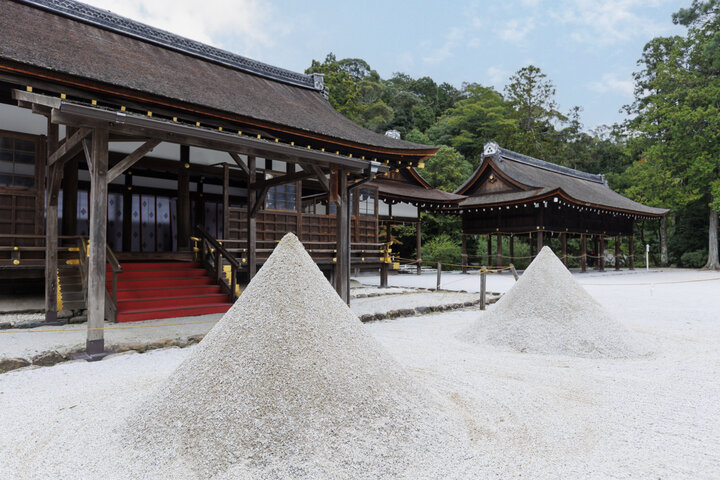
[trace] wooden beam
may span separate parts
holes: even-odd
[[[57,163],[61,165],[68,160],[77,154],[82,147],[79,143],[91,133],[91,128],[81,127],[73,135],[67,138],[65,142],[58,147],[52,152],[47,161],[48,166]]]
[[[126,170],[134,165],[138,161],[153,150],[157,145],[162,142],[158,139],[150,139],[115,165],[108,171],[107,178],[107,182],[110,183]]]
[[[228,153],[245,174],[245,175],[249,177],[250,176],[250,172],[248,167],[243,161],[241,157],[236,153],[232,152],[228,152]]]
[[[103,328],[105,313],[106,271],[107,200],[108,138],[108,131],[103,129],[95,129],[92,136],[92,152],[94,169],[91,178],[90,204],[88,290],[87,339],[86,350],[91,359],[95,355],[101,355],[104,351],[104,335]]]
[[[122,243],[122,252],[130,252],[132,249],[132,186],[133,181],[132,176],[129,174],[125,176],[125,182],[123,190],[123,220]],[[180,237],[178,231],[178,247],[180,244]],[[178,217],[178,223],[179,221],[179,215]]]
[[[255,200],[252,209],[249,210],[250,215],[254,218],[256,217],[257,213],[264,204],[266,196],[269,190],[270,186],[264,186],[260,191]]]

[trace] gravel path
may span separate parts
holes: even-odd
[[[454,337],[486,313],[475,311],[454,312],[363,325],[406,370],[409,378],[433,394],[474,441],[470,469],[456,478],[709,479],[720,479],[720,368],[719,273],[681,270],[580,276],[587,291],[629,329],[655,347],[653,356],[624,359],[593,359],[568,356],[521,353],[484,344],[467,344]],[[94,363],[68,363],[46,368],[11,372],[0,376],[0,479],[86,478],[81,459],[100,445],[87,443],[87,438],[97,438],[120,422],[196,348],[192,347],[125,355]],[[47,459],[61,457],[78,462],[74,471],[49,468]]]

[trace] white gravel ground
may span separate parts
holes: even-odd
[[[676,270],[666,271],[575,275],[590,293],[623,324],[656,347],[652,357],[625,359],[592,359],[555,355],[523,354],[485,344],[473,345],[456,340],[455,336],[483,314],[476,311],[454,312],[368,324],[363,326],[386,347],[414,381],[435,392],[475,442],[472,448],[475,461],[465,478],[720,479],[720,348],[720,273]],[[73,471],[49,470],[46,458],[61,456],[79,459],[100,446],[85,442],[125,417],[193,351],[195,347],[128,355],[96,363],[67,363],[53,367],[11,372],[0,376],[0,478],[84,478],[82,467]]]

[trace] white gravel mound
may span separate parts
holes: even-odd
[[[460,334],[460,338],[473,343],[488,343],[499,346],[508,346],[520,352],[565,355],[595,358],[622,358],[636,356],[648,353],[647,348],[639,338],[621,324],[579,284],[550,248],[545,246],[512,288],[468,330]]]
[[[124,463],[130,477],[141,471],[144,478],[307,478],[330,479],[423,478],[466,478],[468,472],[458,472],[462,465],[469,465],[461,426],[451,423],[429,393],[415,386],[401,366],[375,340],[335,292],[294,235],[288,233],[235,304],[166,382],[137,409],[118,432],[126,449]]]

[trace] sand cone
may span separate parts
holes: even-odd
[[[646,353],[646,349],[635,335],[623,326],[579,284],[547,245],[540,252],[511,289],[467,331],[459,335],[462,339],[476,343],[485,342],[500,346],[508,346],[520,352],[568,355],[586,357],[627,357]]]
[[[344,304],[294,235],[287,234],[232,308],[227,313],[157,392],[132,416],[128,426],[127,442],[136,445],[136,461],[166,472],[192,471],[200,478],[298,478],[306,475],[315,478],[363,478],[396,477],[439,478],[443,475],[424,464],[442,451],[454,448],[428,393],[414,386],[403,369],[364,328],[354,313]]]

